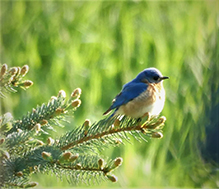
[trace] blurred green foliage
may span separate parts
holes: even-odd
[[[11,94],[5,99],[1,99],[1,114],[8,111],[12,112],[15,118],[19,118],[37,105],[47,101],[52,95],[56,95],[61,88],[70,94],[77,86],[82,89],[82,105],[76,113],[72,122],[59,132],[69,130],[76,125],[82,124],[86,118],[96,121],[102,118],[102,114],[110,105],[112,100],[121,89],[122,85],[134,78],[139,72],[148,67],[156,67],[165,75],[171,78],[163,83],[166,90],[166,103],[162,114],[167,117],[166,125],[164,129],[164,138],[160,140],[150,139],[147,144],[133,141],[133,145],[126,145],[116,149],[110,149],[102,153],[106,156],[115,157],[120,154],[124,159],[123,166],[116,171],[120,181],[116,184],[104,183],[100,187],[188,187],[219,187],[217,164],[212,163],[212,159],[203,159],[203,154],[209,157],[206,150],[209,128],[214,134],[218,127],[219,103],[219,60],[218,45],[219,39],[218,20],[219,4],[216,0],[207,1],[120,1],[0,1],[1,7],[1,64],[6,63],[11,66],[21,66],[28,63],[30,70],[27,78],[34,81],[34,85],[27,91]],[[56,181],[56,177],[36,175],[41,187],[69,187],[67,182]],[[218,140],[210,137],[217,152],[216,157],[218,161]]]

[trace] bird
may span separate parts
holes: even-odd
[[[114,111],[110,117],[118,115],[123,115],[128,116],[132,118],[140,118],[148,113],[152,116],[158,116],[163,109],[165,101],[165,91],[163,85],[163,80],[170,78],[166,76],[163,76],[159,70],[153,67],[145,69],[141,72],[132,80],[124,85],[123,86],[121,92],[113,99],[112,104],[102,115],[108,115],[113,109]]]

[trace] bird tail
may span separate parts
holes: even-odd
[[[108,118],[111,118],[115,116],[118,109],[117,107],[115,110]],[[105,115],[106,115],[110,113],[113,109],[110,107],[107,111],[102,114]]]
[[[110,108],[105,112],[104,111],[103,115],[106,115],[110,113],[112,109]]]

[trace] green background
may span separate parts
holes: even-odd
[[[122,85],[134,78],[139,72],[148,67],[156,67],[166,76],[171,78],[163,82],[166,90],[166,101],[164,109],[161,114],[167,117],[163,139],[149,139],[147,143],[139,143],[131,139],[132,143],[102,152],[103,156],[113,158],[121,156],[124,161],[122,166],[114,172],[119,179],[118,183],[105,182],[101,183],[100,187],[133,187],[137,188],[156,187],[219,187],[218,159],[219,131],[219,76],[218,47],[219,37],[218,33],[219,19],[219,2],[213,1],[76,1],[1,1],[1,49],[1,64],[6,63],[10,66],[18,66],[29,65],[30,70],[26,78],[33,81],[34,85],[26,91],[20,90],[15,94],[8,94],[6,99],[1,99],[1,113],[12,112],[15,119],[21,118],[26,112],[48,100],[60,90],[65,90],[68,97],[76,87],[82,88],[82,104],[69,124],[63,129],[57,128],[58,133],[52,133],[55,136],[81,124],[88,118],[93,122],[103,118],[102,114],[110,105],[112,100],[121,89]],[[35,175],[32,179],[40,183],[39,188],[46,187],[71,187],[65,180],[61,181],[50,175],[43,176]]]

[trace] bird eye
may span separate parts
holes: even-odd
[[[154,76],[153,78],[156,82],[159,78],[159,76]]]

